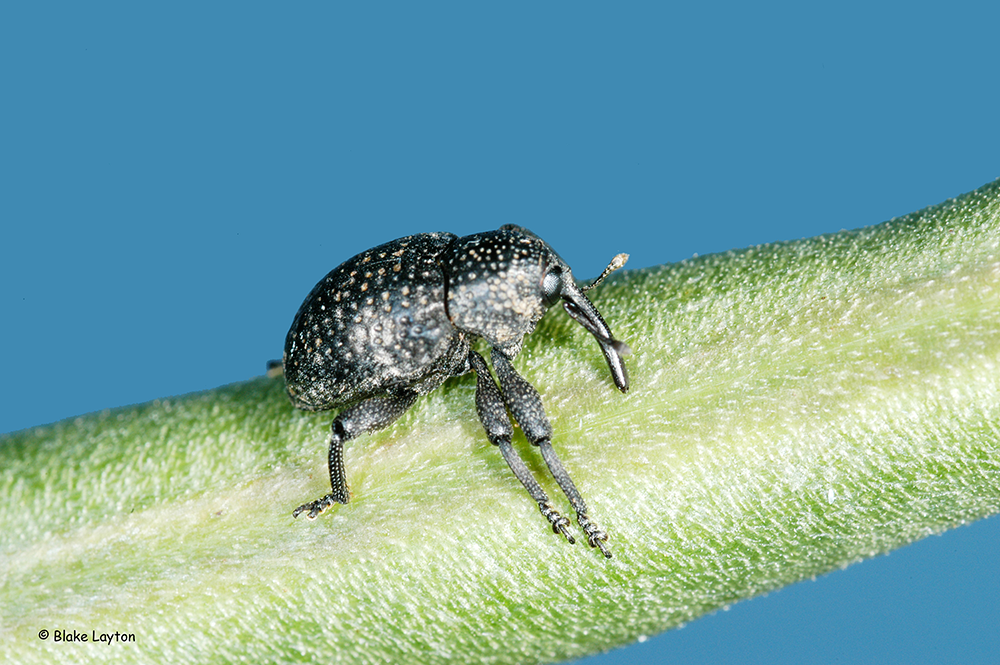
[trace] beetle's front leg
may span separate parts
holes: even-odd
[[[417,393],[411,390],[402,390],[387,397],[371,398],[363,401],[339,414],[333,422],[328,455],[328,463],[331,485],[331,492],[317,500],[301,505],[292,512],[293,519],[307,510],[307,519],[314,519],[335,503],[347,504],[351,498],[347,484],[343,458],[344,443],[364,433],[384,428],[400,417],[416,401]]]
[[[497,446],[515,476],[538,504],[540,511],[551,524],[554,532],[562,534],[572,544],[575,540],[568,531],[569,520],[562,516],[551,504],[547,495],[513,447],[511,441],[513,429],[506,411],[503,399],[481,355],[470,349],[469,356],[470,365],[476,374],[477,380],[476,398],[477,412],[490,441]]]
[[[531,443],[539,447],[545,463],[577,514],[578,523],[587,535],[589,546],[599,548],[607,559],[612,556],[605,543],[609,536],[589,517],[587,505],[551,445],[552,431],[551,425],[544,411],[539,394],[527,381],[516,372],[510,361],[503,353],[493,349],[491,357],[508,407]]]

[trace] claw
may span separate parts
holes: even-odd
[[[568,530],[569,520],[556,511],[550,504],[539,504],[540,512],[548,519],[552,526],[555,533],[561,533],[567,539],[570,544],[575,544],[575,540]]]
[[[592,522],[586,514],[578,514],[577,518],[580,525],[587,537],[590,547],[595,547],[599,549],[606,558],[612,558],[612,554],[605,544],[608,539],[607,533],[601,529],[596,523]]]
[[[300,514],[307,510],[309,511],[306,517],[310,520],[314,520],[329,508],[334,503],[338,502],[332,494],[328,494],[320,499],[299,506],[292,512],[292,517],[295,518]]]

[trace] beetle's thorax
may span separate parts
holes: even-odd
[[[541,285],[548,263],[558,259],[545,242],[533,235],[504,227],[497,231],[472,235],[455,240],[441,258],[447,284],[446,308],[452,324],[460,330],[479,337],[494,347],[513,355],[519,350],[524,336],[532,332],[548,307],[541,295]]]

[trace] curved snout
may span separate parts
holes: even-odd
[[[626,392],[628,388],[628,376],[622,357],[631,354],[631,349],[624,343],[613,338],[610,330],[603,318],[581,289],[574,284],[571,286],[564,284],[562,293],[563,305],[569,315],[593,335],[599,344],[606,360],[615,383],[621,392]]]

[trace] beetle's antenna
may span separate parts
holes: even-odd
[[[625,253],[620,253],[614,257],[606,268],[602,273],[592,284],[581,287],[582,291],[586,292],[596,287],[609,275],[616,270],[624,266],[629,258],[629,255]]]

